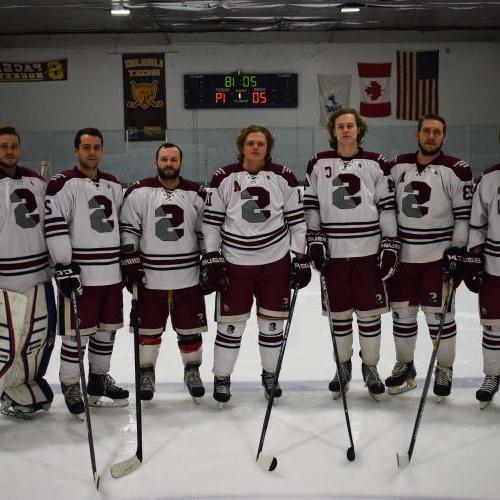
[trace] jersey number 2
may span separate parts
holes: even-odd
[[[34,212],[37,208],[37,203],[35,197],[32,192],[27,189],[15,189],[10,195],[10,201],[18,204],[14,210],[15,219],[17,225],[23,228],[34,228],[40,221],[40,216]]]

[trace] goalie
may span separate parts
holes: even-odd
[[[55,331],[55,308],[53,291],[49,276],[48,254],[43,232],[43,204],[46,185],[44,179],[32,170],[18,165],[20,154],[20,136],[13,127],[2,127],[0,131],[0,301],[0,407],[3,414],[29,419],[37,410],[48,410],[53,399],[53,392],[44,377],[53,347]]]

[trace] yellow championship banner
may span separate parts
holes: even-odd
[[[0,82],[30,82],[53,81],[66,81],[68,78],[68,68],[67,59],[60,59],[41,62],[0,62]]]

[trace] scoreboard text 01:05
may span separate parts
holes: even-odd
[[[247,74],[230,73],[226,74],[184,74],[184,109],[215,109],[238,108],[291,108],[298,106],[297,73],[257,73]]]

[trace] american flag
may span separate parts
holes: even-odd
[[[397,119],[406,120],[417,120],[423,115],[430,113],[438,113],[438,84],[439,62],[439,50],[433,51],[421,51],[417,52],[409,51],[397,51]]]

